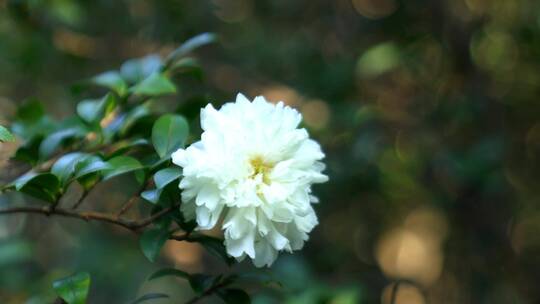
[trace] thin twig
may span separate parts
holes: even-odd
[[[70,208],[72,209],[76,209],[83,203],[85,199],[89,194],[91,190],[92,189],[85,189],[81,195],[81,196],[77,202]]]
[[[120,216],[124,214],[130,209],[132,208],[137,201],[139,196],[149,187],[152,185],[153,181],[151,178],[145,182],[143,186],[140,187],[134,195],[130,197],[128,201],[123,205],[116,215]]]

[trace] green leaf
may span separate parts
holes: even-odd
[[[181,57],[200,47],[213,42],[216,41],[217,36],[212,33],[202,33],[187,40],[179,47],[168,56],[167,61],[168,66],[173,63]]]
[[[146,139],[142,138],[138,139],[126,141],[125,141],[115,145],[115,149],[111,154],[110,152],[109,157],[113,157],[121,155],[128,151],[142,147],[147,146],[151,146],[150,142]]]
[[[150,202],[153,204],[158,204],[159,201],[162,193],[163,189],[151,189],[153,190],[148,190],[141,193],[141,197],[149,202]]]
[[[4,127],[0,125],[0,142],[13,142],[15,139],[15,137],[11,134],[9,130]]]
[[[52,203],[56,203],[60,190],[60,182],[57,176],[51,173],[39,173],[31,172],[22,176],[13,182],[12,186],[18,191],[25,193],[37,198],[42,199],[48,202]]]
[[[152,262],[154,262],[158,256],[160,252],[162,247],[168,239],[171,233],[166,229],[160,228],[152,228],[144,231],[139,240],[139,243],[142,251],[146,258]]]
[[[218,295],[225,303],[230,304],[247,304],[251,303],[251,300],[249,295],[244,291],[240,289],[232,288],[228,289],[226,289],[217,293]]]
[[[74,128],[62,129],[51,134],[44,139],[41,143],[39,149],[39,154],[41,159],[46,159],[49,157],[60,147],[67,141],[71,139],[80,137],[84,136],[85,132],[83,129],[76,127],[72,127]]]
[[[142,96],[157,96],[176,93],[176,87],[163,73],[155,72],[133,87],[131,89],[135,95]]]
[[[191,275],[183,271],[177,269],[171,268],[165,268],[159,270],[151,275],[148,279],[148,280],[152,280],[163,277],[168,276],[174,276],[182,278],[189,280],[191,277]]]
[[[85,272],[81,272],[69,277],[53,282],[53,287],[57,295],[69,304],[82,304],[86,303],[86,302],[91,281],[89,274]]]
[[[177,167],[169,167],[171,168],[166,168],[159,171],[155,173],[154,177],[154,181],[157,188],[163,188],[171,183],[176,180],[179,179],[182,174],[182,172],[181,168]]]
[[[167,114],[160,117],[155,123],[152,130],[152,142],[156,151],[161,158],[170,157],[171,153],[180,148],[184,147],[189,131],[189,125],[184,117],[177,115]]]
[[[161,58],[157,55],[152,54],[141,58],[135,59],[131,59],[127,61],[121,66],[120,71],[121,76],[128,82],[132,83],[136,83],[146,78],[153,73],[159,71],[162,66]]]
[[[108,163],[103,161],[100,157],[96,156],[89,155],[76,164],[75,169],[75,179],[79,179],[88,175],[98,172],[106,170],[111,169],[111,165]]]
[[[197,226],[197,224],[195,220],[186,220],[184,215],[180,210],[176,210],[167,215],[169,216],[186,232],[192,232]]]
[[[18,148],[13,158],[16,160],[28,163],[34,166],[39,160],[39,147],[43,139],[43,138],[38,136],[31,139],[25,142],[22,146]]]
[[[109,71],[95,76],[91,81],[96,85],[108,88],[116,92],[120,96],[124,96],[127,91],[127,85],[118,71]]]
[[[143,169],[143,165],[136,159],[128,156],[117,156],[107,161],[110,168],[103,171],[104,181],[119,175],[124,174]]]
[[[87,157],[88,155],[84,153],[74,152],[76,153],[71,153],[64,155],[55,162],[51,169],[51,173],[52,173],[58,177],[62,185],[65,185],[75,172],[76,165],[81,161]]]
[[[191,275],[189,280],[191,288],[196,292],[196,293],[201,294],[208,289],[214,285],[220,278],[221,277],[216,277],[204,274],[194,274],[192,275]]]
[[[192,239],[194,242],[198,242],[213,255],[221,259],[229,265],[235,264],[235,260],[227,254],[225,247],[222,240],[214,237],[198,234],[200,235],[192,235]]]
[[[142,296],[131,302],[130,304],[136,304],[148,301],[149,300],[160,299],[169,298],[169,295],[161,293],[150,293]]]
[[[77,108],[77,113],[82,119],[88,123],[94,124],[98,123],[116,107],[116,97],[112,94],[106,94],[103,98],[99,99],[84,100],[78,103]]]
[[[31,100],[18,108],[16,113],[15,120],[11,127],[13,133],[26,140],[32,140],[35,136],[46,135],[54,129],[54,125],[50,119],[45,114],[44,108],[40,102],[36,100]]]
[[[139,121],[146,117],[148,117],[151,113],[148,102],[136,107],[129,111],[126,115],[122,117],[121,121],[121,125],[119,127],[119,132],[122,137],[126,135],[137,123]]]

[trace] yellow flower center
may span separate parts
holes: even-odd
[[[253,172],[250,178],[254,179],[259,173],[262,177],[262,179],[263,183],[268,184],[272,183],[271,182],[269,176],[269,174],[273,168],[275,164],[267,162],[260,156],[256,156],[250,159],[250,161],[251,167],[253,168]]]

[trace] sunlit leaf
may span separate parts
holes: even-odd
[[[66,278],[53,282],[53,287],[57,295],[69,304],[85,304],[88,296],[88,293],[91,281],[89,274],[85,272],[81,272]]]
[[[8,129],[0,125],[0,142],[11,142],[15,140],[15,138]]]

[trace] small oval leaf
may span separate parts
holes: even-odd
[[[178,149],[183,147],[187,138],[189,130],[189,126],[185,118],[179,115],[166,114],[160,117],[155,123],[152,130],[152,142],[156,151],[161,158],[170,157],[170,154]]]
[[[160,252],[162,247],[169,238],[170,233],[167,229],[157,228],[153,228],[144,231],[139,240],[140,247],[144,255],[152,262],[154,262],[158,256]]]

